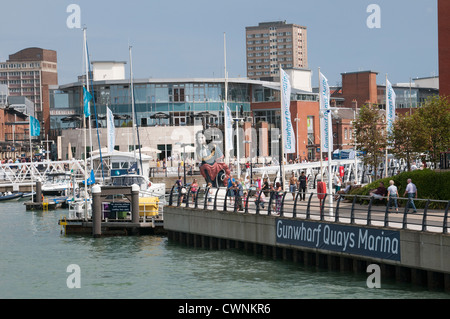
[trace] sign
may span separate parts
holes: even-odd
[[[109,208],[110,212],[130,212],[131,210],[131,203],[129,202],[113,202],[109,203]]]
[[[312,248],[376,258],[385,259],[395,261],[400,261],[400,231],[333,224],[296,220],[276,219],[276,243]]]

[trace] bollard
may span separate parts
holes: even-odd
[[[101,188],[98,184],[92,187],[93,207],[92,206],[93,233],[93,238],[97,238],[101,236],[101,226],[102,218],[101,213],[102,215],[101,204]]]
[[[37,203],[42,203],[42,183],[39,181],[37,181],[36,184],[36,194],[34,198],[34,202]]]
[[[139,217],[140,219],[139,212],[139,193],[140,189],[138,185],[134,184],[131,186],[132,190],[132,198],[131,209],[132,219],[132,223],[139,223]],[[145,221],[145,216],[144,219]]]

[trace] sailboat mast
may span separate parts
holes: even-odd
[[[83,112],[83,117],[84,137],[84,145],[85,149],[84,162],[84,168],[85,172],[84,173],[85,199],[85,203],[84,207],[85,211],[85,217],[87,217],[87,198],[88,194],[87,189],[87,156],[86,129],[86,117],[84,113]],[[87,66],[87,45],[86,28],[83,28],[83,38],[84,42],[83,44],[85,56],[84,56],[86,60],[85,62]],[[87,73],[86,74],[86,85],[87,85],[86,89],[88,90],[88,87],[89,83]],[[86,72],[88,72],[87,70],[86,68]]]
[[[133,72],[132,57],[132,46],[129,46],[130,71],[130,81],[131,95],[132,113],[133,127],[132,125],[133,133],[133,140],[134,148],[133,146],[134,153],[134,157],[137,164],[136,152],[135,133],[135,128],[136,130],[137,137],[138,141],[140,162],[140,174],[142,175],[144,174],[143,169],[142,159],[141,152],[141,147],[140,143],[139,134],[136,115],[135,111],[134,94]]]
[[[132,133],[133,151],[134,157],[137,163],[136,153],[136,149],[135,132],[135,114],[134,95],[133,82],[132,63],[132,55],[131,51],[133,47],[129,46],[129,50],[130,68],[130,84],[131,96],[132,116]]]

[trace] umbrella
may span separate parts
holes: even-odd
[[[141,148],[141,152],[146,153],[157,153],[157,154],[161,153],[161,151],[157,149],[150,147],[146,146]]]
[[[157,119],[159,120],[159,124],[161,123],[161,119],[169,119],[170,117],[170,115],[162,112],[158,112],[153,114],[149,117],[152,119]]]
[[[185,147],[180,147],[182,146],[177,145],[175,149],[174,147],[174,152],[183,153],[191,153],[196,151],[195,147],[190,145],[186,145]]]

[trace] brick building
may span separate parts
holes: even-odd
[[[448,18],[450,15],[450,1],[446,0],[438,0],[438,35],[439,57],[439,83],[440,95],[446,96],[450,96],[450,19]]]
[[[34,103],[36,116],[42,124],[42,134],[48,134],[50,127],[50,109],[49,86],[58,84],[57,65],[57,55],[56,51],[32,47],[24,49],[13,54],[9,55],[9,59],[5,62],[0,62],[0,83],[8,86],[10,96],[24,96]]]

